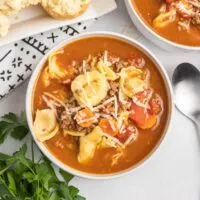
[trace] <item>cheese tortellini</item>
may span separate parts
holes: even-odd
[[[80,144],[78,157],[78,161],[85,164],[89,162],[94,156],[95,152],[98,148],[116,148],[116,143],[112,140],[110,138],[106,137],[105,136],[102,130],[99,126],[96,126],[92,131],[92,132],[87,135],[80,138]]]
[[[64,69],[59,65],[57,56],[60,54],[63,54],[64,50],[60,49],[59,51],[56,51],[49,55],[48,62],[48,68],[49,76],[52,78],[59,79],[63,79],[67,74],[66,70]]]
[[[50,84],[50,78],[48,70],[48,67],[46,67],[43,71],[41,76],[42,82],[44,86],[44,87],[48,87]]]
[[[124,68],[121,70],[120,75],[121,75],[120,84],[121,89],[124,94],[131,98],[137,93],[143,91],[146,87],[147,89],[147,84],[145,80],[144,79],[144,72],[142,70],[135,68],[137,67],[129,66],[131,67]]]
[[[35,122],[34,120],[33,128],[37,138],[40,142],[43,142],[50,139],[56,135],[59,129],[59,126],[57,122],[55,112],[51,109],[45,109],[41,110],[37,110],[36,113]]]
[[[86,163],[93,158],[96,149],[98,145],[102,140],[103,134],[101,133],[103,133],[100,127],[98,127],[98,126],[94,128],[92,132],[87,135],[80,138],[80,145],[79,149],[78,161],[81,163]]]
[[[117,79],[118,78],[116,74],[111,68],[112,67],[108,66],[105,62],[102,61],[104,60],[100,60],[97,64],[97,68],[99,71],[101,73],[109,80],[113,81]]]
[[[71,85],[71,89],[75,98],[81,106],[85,106],[90,108],[99,104],[107,95],[107,94],[109,87],[108,83],[104,75],[95,70],[94,71],[88,72],[85,73],[80,75],[75,78]]]
[[[174,10],[170,10],[172,11],[160,13],[154,20],[153,22],[153,26],[156,28],[163,28],[165,27],[176,20],[176,11]]]

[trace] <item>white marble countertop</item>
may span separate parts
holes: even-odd
[[[175,110],[171,128],[159,149],[152,157],[149,161],[137,169],[132,174],[118,179],[101,181],[88,180],[76,177],[73,181],[74,184],[80,188],[82,194],[87,197],[87,200],[127,200],[131,199],[138,200],[199,200],[200,198],[200,144],[198,144],[197,135],[194,125],[190,121]],[[161,61],[164,65],[170,77],[176,65],[182,62],[191,62],[200,68],[200,59],[199,52],[187,53],[173,53],[167,52],[158,48],[149,42],[140,35],[133,25],[126,11],[123,0],[118,0],[118,9],[96,21],[87,31],[93,31],[102,30],[119,32],[124,33],[135,38],[137,40],[146,45]],[[27,81],[18,88],[0,103],[0,115],[9,112],[19,112],[25,109],[25,97]],[[0,151],[8,153],[15,151],[19,143],[9,138],[5,144],[0,147]]]

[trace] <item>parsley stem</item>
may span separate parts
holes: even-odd
[[[16,197],[16,196],[9,188],[6,184],[4,180],[3,180],[1,176],[0,177],[0,181],[4,186],[7,190],[7,192],[8,190],[10,194],[14,197]]]
[[[1,175],[10,168],[13,164],[8,165],[6,168],[5,168],[0,171],[0,175]]]
[[[33,164],[35,162],[34,149],[34,142],[35,141],[31,140],[31,145],[32,159]]]

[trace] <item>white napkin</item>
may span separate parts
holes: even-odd
[[[19,41],[16,41],[7,45],[1,47],[0,50],[0,100],[30,76],[33,70],[41,58],[54,46],[61,41],[69,37],[74,36],[86,30],[96,19],[92,19],[84,22],[77,22],[72,25],[66,25],[47,32],[41,33],[37,35],[28,37]],[[100,16],[106,13],[111,11],[116,8],[116,4],[114,0],[93,0],[92,5],[87,13],[75,20],[72,20],[73,22],[90,18],[95,18]],[[13,41],[13,38],[9,38],[9,35],[3,39],[0,39],[0,43],[6,43],[8,39]],[[25,28],[27,33],[33,28],[27,25]],[[22,31],[22,36],[26,33]],[[20,37],[20,34],[15,37]],[[41,27],[40,32],[43,30]]]

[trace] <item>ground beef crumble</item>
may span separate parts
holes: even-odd
[[[90,133],[95,126],[98,125],[98,121],[91,126],[87,128],[84,128],[80,126],[74,118],[76,114],[77,113],[72,113],[68,114],[64,108],[57,107],[57,114],[59,121],[59,122],[61,129],[65,130],[83,132],[87,134]],[[134,60],[134,58],[128,61],[121,60],[117,57],[113,55],[108,54],[108,62],[110,62],[112,66],[111,66],[113,70],[117,73],[119,73],[120,72],[122,68],[132,65],[139,68],[143,67],[145,64],[142,59],[136,58]],[[81,74],[84,74],[85,70],[90,71],[93,67],[97,65],[97,63],[101,58],[102,60],[103,52],[98,54],[94,56],[90,55],[86,59],[83,68],[83,62],[74,61],[73,60],[72,65],[74,68],[75,76],[77,76]],[[115,111],[115,104],[113,100],[111,103],[105,104],[103,108],[102,107],[95,111],[99,114],[100,114],[100,118],[105,115],[110,116],[112,116]],[[118,93],[120,85],[119,83],[119,79],[115,80],[117,81],[109,81],[110,88],[107,97],[103,100],[105,101],[115,96],[118,100]],[[72,93],[68,96],[73,96],[69,99],[67,99],[65,103],[67,108],[74,108],[79,107],[79,106]],[[119,103],[119,99],[118,102],[118,111],[123,110],[121,109],[127,108],[127,105],[123,105]],[[70,85],[67,81],[67,83],[70,88]]]

